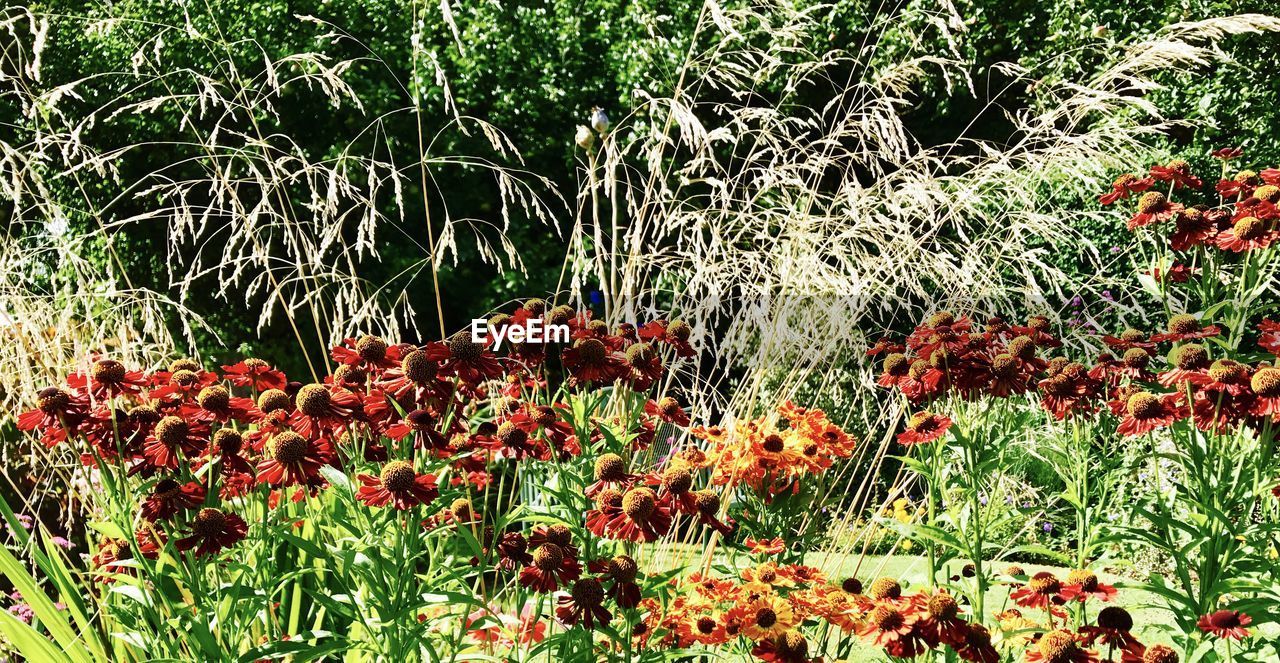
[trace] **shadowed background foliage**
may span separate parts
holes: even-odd
[[[700,11],[696,3],[609,0],[456,2],[447,17],[434,5],[418,13],[425,48],[444,66],[459,113],[484,118],[509,135],[523,156],[526,170],[551,178],[561,191],[573,191],[579,172],[572,136],[594,105],[617,115],[627,112],[638,89],[659,92],[675,78]],[[410,88],[424,94],[424,109],[443,108],[445,91],[424,75],[416,81],[410,64],[414,14],[399,2],[224,2],[199,5],[138,0],[112,3],[52,1],[39,8],[55,16],[42,70],[51,86],[101,72],[129,70],[131,58],[156,25],[181,25],[185,16],[202,30],[222,35],[227,53],[171,30],[164,43],[166,61],[218,78],[231,61],[243,76],[259,75],[264,58],[322,48],[336,58],[368,56],[348,78],[366,108],[333,108],[319,95],[298,94],[297,103],[283,104],[279,123],[307,154],[319,159],[340,149],[333,137],[355,135],[373,118],[386,114],[380,148],[409,162],[419,148],[415,117],[394,111],[411,105]],[[907,125],[924,145],[944,144],[962,135],[999,140],[1011,138],[1005,112],[1025,107],[1031,98],[1023,83],[1013,87],[991,64],[1012,59],[1060,81],[1081,79],[1105,64],[1097,46],[1148,33],[1172,22],[1268,8],[1262,2],[1153,2],[1134,7],[1096,0],[1054,2],[976,0],[955,3],[964,24],[955,42],[922,45],[968,64],[973,89],[940,71],[920,87]],[[1264,35],[1221,46],[1237,58],[1239,66],[1201,72],[1151,96],[1169,116],[1199,123],[1161,138],[1169,152],[1202,164],[1213,147],[1245,144],[1250,163],[1272,162],[1278,155],[1272,128],[1280,124],[1280,82],[1252,67],[1280,44],[1280,37]],[[440,284],[448,328],[515,297],[546,294],[555,288],[565,256],[564,230],[513,219],[509,233],[527,267],[525,274],[510,269],[497,276],[463,243],[459,263],[442,265]],[[279,358],[296,357],[296,341],[278,319],[257,335],[250,316],[210,294],[194,293],[183,303],[209,321],[211,332],[201,332],[201,352],[221,359],[245,351]],[[889,3],[849,2],[829,11],[827,44],[812,44],[816,53],[835,45],[858,51],[871,34],[885,33],[874,58],[894,58],[896,50],[921,50],[906,34],[929,34],[927,25],[906,32],[894,24],[902,9]],[[101,149],[153,141],[137,168],[175,157],[182,134],[175,117],[161,111],[88,129],[85,141]],[[371,282],[384,282],[422,259],[426,236],[420,191],[405,190],[405,214],[380,250],[382,260],[366,265]],[[130,226],[126,247],[116,247],[134,284],[162,290],[167,289],[165,227]],[[437,188],[431,203],[477,219],[496,214],[490,187],[480,186],[473,172],[458,170],[433,174]],[[418,312],[433,310],[430,273],[419,271],[401,283]],[[444,154],[482,151],[480,138],[444,131],[434,149]],[[1100,247],[1118,244],[1120,228],[1084,224],[1079,230]],[[155,90],[119,89],[119,79],[105,78],[91,87],[102,95],[142,95]],[[144,196],[112,205],[112,217],[128,217],[153,202]],[[444,129],[445,113],[423,113],[428,137]],[[317,17],[353,38],[329,43],[326,26],[295,17]],[[83,17],[117,19],[109,30],[85,31]],[[1069,183],[1058,183],[1064,205],[1083,197]],[[17,108],[0,105],[0,119],[16,119]],[[571,200],[562,208],[561,227],[570,219]],[[822,104],[822,90],[814,90],[814,104]]]

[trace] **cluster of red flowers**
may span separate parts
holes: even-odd
[[[1070,571],[1064,581],[1049,572],[1039,572],[1022,581],[1015,581],[1010,597],[1018,607],[1044,613],[1050,632],[1026,636],[1025,632],[1046,628],[1043,624],[1027,618],[1018,608],[1007,610],[996,616],[1004,631],[1023,632],[1027,647],[1026,660],[1030,663],[1091,663],[1103,660],[1114,660],[1117,653],[1123,663],[1177,663],[1179,656],[1170,648],[1161,644],[1144,645],[1132,633],[1134,624],[1132,616],[1123,608],[1109,605],[1100,609],[1092,623],[1079,626],[1074,632],[1065,629],[1053,630],[1055,624],[1065,624],[1068,618],[1067,605],[1095,601],[1107,603],[1116,597],[1117,589],[1101,582],[1095,573],[1086,569]],[[1221,638],[1239,640],[1248,636],[1249,616],[1236,611],[1223,610],[1201,617],[1198,625],[1203,632]],[[1005,570],[1006,575],[1022,578],[1026,575],[1021,567],[1011,566]],[[1098,657],[1100,648],[1106,648],[1106,658]]]
[[[785,425],[777,425],[765,417],[739,423],[728,429],[721,427],[696,427],[690,431],[692,436],[706,442],[705,465],[713,468],[712,481],[717,485],[737,486],[744,485],[773,494],[785,491],[799,491],[799,478],[823,473],[838,459],[847,458],[853,454],[857,441],[818,410],[809,410],[787,403],[778,409],[777,415]]]
[[[1045,359],[1040,354],[1062,345],[1048,330],[1048,320],[1035,316],[1024,326],[1011,326],[995,317],[979,330],[969,319],[943,312],[932,316],[901,343],[882,339],[868,354],[885,354],[878,383],[899,390],[911,404],[923,407],[912,415],[897,440],[906,445],[928,442],[944,436],[952,421],[927,409],[928,402],[948,394],[969,399],[985,396],[1001,398],[1024,393],[1037,393],[1041,407],[1057,419],[1105,411],[1118,418],[1118,431],[1125,436],[1140,435],[1187,418],[1202,430],[1224,432],[1242,424],[1257,427],[1280,418],[1280,370],[1265,362],[1251,365],[1226,358],[1214,359],[1199,340],[1218,336],[1222,330],[1187,313],[1173,316],[1164,332],[1149,335],[1130,328],[1117,336],[1105,335],[1101,339],[1108,348],[1090,367],[1062,356]],[[1280,350],[1280,324],[1268,320],[1259,324],[1261,347],[1274,354]],[[1161,344],[1169,348],[1166,369],[1156,373],[1154,363]]]
[[[634,632],[641,645],[686,648],[696,645],[715,646],[747,640],[757,659],[782,663],[804,663],[815,659],[822,646],[810,643],[800,630],[803,625],[824,622],[900,658],[912,658],[944,645],[952,649],[962,660],[995,663],[999,658],[985,627],[964,620],[957,599],[943,591],[905,593],[898,582],[888,577],[875,580],[864,594],[862,583],[852,577],[834,585],[816,568],[795,564],[782,565],[769,560],[743,570],[736,579],[697,574],[673,582],[676,597],[665,606],[650,598],[640,603],[646,617]]]
[[[1109,205],[1132,196],[1137,196],[1135,212],[1127,222],[1130,230],[1144,227],[1167,226],[1169,246],[1175,251],[1187,251],[1203,246],[1233,253],[1241,253],[1268,247],[1280,237],[1280,209],[1280,169],[1242,170],[1219,180],[1215,187],[1216,199],[1182,203],[1174,201],[1175,194],[1192,195],[1204,187],[1203,180],[1195,175],[1186,161],[1174,160],[1163,166],[1153,166],[1145,178],[1132,173],[1121,174],[1113,183],[1111,190],[1098,198],[1102,204]],[[1174,282],[1186,281],[1190,274],[1190,267],[1175,263],[1164,278]],[[1238,151],[1220,152],[1214,155],[1225,162],[1240,155]],[[1158,268],[1152,275],[1159,277]]]
[[[273,509],[283,496],[297,500],[328,487],[323,467],[356,474],[358,499],[369,506],[405,510],[435,501],[443,489],[469,483],[481,488],[489,482],[488,464],[501,459],[551,461],[570,460],[603,436],[595,427],[589,440],[580,440],[568,418],[567,404],[536,402],[539,393],[550,393],[548,364],[559,363],[566,388],[616,384],[644,394],[665,374],[664,356],[692,356],[687,323],[657,321],[638,327],[623,325],[612,331],[589,313],[532,299],[511,313],[490,319],[492,329],[526,325],[533,319],[570,328],[570,344],[559,351],[547,344],[510,343],[501,355],[466,332],[421,346],[388,343],[375,335],[348,339],[332,350],[333,374],[313,384],[298,384],[262,360],[247,359],[214,373],[191,359],[175,361],[165,370],[143,373],[110,358],[98,358],[59,386],[42,391],[36,408],[19,416],[18,428],[35,433],[49,447],[73,441],[86,465],[116,469],[143,493],[136,541],[107,540],[95,557],[99,566],[117,570],[117,562],[136,554],[155,556],[173,537],[176,548],[202,556],[214,554],[244,539],[249,526],[236,512],[236,501],[257,490],[269,491]],[[706,514],[709,500],[689,491],[674,463],[661,476],[643,477],[610,513],[599,533],[628,540],[649,539],[670,509]],[[651,400],[632,421],[620,422],[629,450],[646,449],[663,423],[686,426],[690,420],[674,399]],[[458,498],[427,526],[474,519],[467,500]],[[533,569],[548,570],[555,556],[567,581],[573,554],[554,555],[549,546]],[[545,573],[524,574],[546,587]],[[513,551],[517,543],[503,539]]]

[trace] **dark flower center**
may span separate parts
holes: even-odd
[[[1169,322],[1168,328],[1171,333],[1182,335],[1189,334],[1196,332],[1201,328],[1199,322],[1193,315],[1187,314],[1180,314],[1172,317]]]
[[[1029,588],[1036,594],[1044,596],[1055,594],[1061,590],[1061,581],[1052,574],[1048,572],[1041,572],[1034,575],[1028,583]]]
[[[219,411],[224,410],[229,406],[230,398],[230,392],[223,386],[214,385],[202,389],[197,396],[197,401],[201,408],[211,411]]]
[[[1142,656],[1142,663],[1178,663],[1179,659],[1177,654],[1174,650],[1167,646],[1159,644],[1155,644],[1147,648]]]
[[[1132,343],[1139,342],[1143,342],[1147,339],[1145,333],[1139,330],[1131,328],[1129,328],[1120,333],[1120,339],[1126,342]]]
[[[878,606],[869,613],[868,619],[879,631],[883,632],[894,631],[902,627],[904,623],[904,616],[898,610],[885,606]]]
[[[930,615],[939,620],[949,620],[954,618],[958,615],[959,607],[954,598],[948,594],[941,593],[933,596],[929,599],[927,606]]]
[[[1116,606],[1108,606],[1099,612],[1096,622],[1099,627],[1120,631],[1130,631],[1133,627],[1133,620],[1131,615],[1124,609]]]
[[[654,359],[656,355],[651,345],[647,343],[641,342],[632,345],[628,347],[625,354],[629,365],[639,368],[644,366]]]
[[[588,366],[598,366],[604,364],[607,356],[607,348],[600,340],[593,338],[583,338],[575,341],[574,346],[582,363]]]
[[[40,391],[38,395],[37,405],[40,410],[46,414],[58,414],[70,404],[71,398],[69,394],[65,391],[55,387],[49,387]]]
[[[279,463],[289,465],[300,463],[305,459],[308,449],[308,442],[300,435],[291,431],[286,431],[276,435],[272,438],[269,451],[271,457]]]
[[[236,454],[240,452],[243,446],[243,437],[236,431],[229,428],[221,428],[213,435],[213,444],[216,449],[222,453],[227,454]]]
[[[386,341],[376,336],[370,335],[365,335],[358,340],[355,347],[358,354],[363,359],[370,362],[379,362],[385,359],[388,347]]]
[[[320,417],[328,415],[331,408],[332,398],[330,393],[324,385],[318,384],[309,384],[300,388],[295,399],[298,410],[308,417]]]
[[[1138,203],[1138,212],[1144,214],[1150,214],[1159,212],[1166,206],[1166,198],[1164,194],[1156,191],[1148,191],[1141,196]]]
[[[1079,650],[1075,636],[1069,632],[1060,630],[1048,633],[1042,636],[1037,644],[1037,650],[1047,663],[1069,663],[1074,660]]]
[[[692,486],[692,477],[689,471],[681,467],[672,467],[665,471],[663,478],[663,486],[670,492],[675,495],[681,495],[689,491]]]
[[[1234,223],[1234,233],[1237,238],[1244,241],[1259,239],[1265,232],[1265,226],[1263,222],[1257,218],[1252,216],[1241,218]]]
[[[656,508],[656,497],[651,489],[641,487],[629,489],[623,496],[622,508],[625,514],[634,521],[642,522],[647,520],[653,513]]]
[[[564,554],[562,548],[552,543],[547,543],[538,547],[533,554],[534,565],[538,568],[544,571],[553,571],[560,568],[564,558]]]
[[[405,376],[410,380],[419,384],[424,384],[434,379],[436,374],[436,367],[423,350],[413,350],[404,357],[401,362],[401,368]]]
[[[390,492],[407,492],[415,486],[417,476],[413,468],[407,461],[393,461],[384,466],[380,474],[380,478],[384,487]]]
[[[268,389],[259,396],[258,405],[259,409],[264,413],[269,413],[275,411],[288,409],[291,403],[290,399],[284,391],[277,389]]]
[[[700,514],[707,516],[714,516],[719,512],[721,504],[721,500],[717,493],[710,490],[703,490],[695,493],[695,505]]]
[[[583,578],[575,582],[571,594],[575,604],[585,607],[598,606],[602,604],[604,599],[604,591],[599,579],[589,577]]]
[[[901,595],[901,585],[897,580],[887,577],[882,577],[873,581],[868,591],[868,596],[874,600],[893,599],[898,599]]]
[[[368,374],[367,370],[359,366],[343,364],[336,369],[333,375],[336,383],[360,384],[365,382]]]
[[[954,314],[946,311],[941,311],[931,315],[926,321],[926,326],[935,328],[954,324],[955,320]]]
[[[1066,579],[1066,584],[1071,585],[1080,585],[1083,590],[1088,592],[1092,592],[1097,590],[1099,582],[1097,575],[1093,572],[1086,569],[1076,569],[1069,572]]]
[[[1162,404],[1160,398],[1148,392],[1138,392],[1129,397],[1126,405],[1128,413],[1136,419],[1152,419],[1158,417],[1162,412]]]
[[[464,362],[472,362],[478,359],[482,356],[484,348],[482,344],[476,343],[468,331],[462,331],[455,334],[448,339],[447,344],[451,357]]]
[[[202,508],[192,522],[192,531],[198,538],[211,538],[221,535],[225,527],[227,518],[223,512],[215,508]]]
[[[528,439],[528,433],[509,421],[503,423],[499,426],[495,437],[507,447],[519,447],[525,444]]]
[[[615,580],[619,582],[626,583],[633,582],[637,576],[638,572],[638,566],[634,559],[625,555],[618,555],[611,559],[608,567],[610,576]]]
[[[111,385],[117,384],[123,382],[127,375],[127,371],[124,365],[118,361],[106,359],[96,361],[91,370],[91,376],[94,381],[102,384]]]
[[[557,523],[548,527],[545,534],[547,541],[562,547],[567,547],[572,544],[572,532],[568,526],[562,523]]]
[[[171,415],[163,418],[155,425],[155,437],[164,445],[170,447],[174,447],[185,442],[189,434],[189,428],[186,422],[182,419],[176,416]]]
[[[1265,398],[1274,398],[1280,395],[1280,369],[1272,368],[1262,368],[1251,378],[1251,385],[1252,389],[1256,394]]]
[[[756,614],[756,622],[760,627],[768,629],[777,623],[777,614],[773,609],[765,607],[758,610]]]
[[[625,464],[622,458],[616,454],[608,453],[600,456],[596,459],[594,474],[597,481],[603,481],[616,482],[625,479],[626,475],[626,469]]]
[[[185,370],[185,371],[196,372],[201,370],[200,364],[194,360],[189,358],[182,358],[173,361],[169,366],[169,371],[172,373]]]
[[[1181,370],[1196,370],[1205,366],[1208,362],[1208,353],[1201,345],[1189,344],[1181,346],[1174,351],[1170,358],[1171,363]]]
[[[1145,369],[1149,364],[1151,357],[1149,353],[1143,348],[1131,348],[1124,353],[1123,357],[1123,361],[1126,366],[1137,369]]]

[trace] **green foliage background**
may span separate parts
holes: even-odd
[[[657,0],[469,0],[451,3],[456,36],[434,3],[418,7],[429,52],[442,61],[461,112],[488,120],[513,138],[531,172],[549,176],[567,197],[576,187],[574,129],[597,104],[616,116],[627,112],[638,89],[659,93],[674,79],[699,16],[700,4]],[[96,73],[128,70],[132,54],[157,24],[182,24],[184,12],[203,30],[215,31],[231,43],[230,52],[215,52],[173,30],[166,39],[167,60],[216,77],[228,57],[247,76],[262,70],[263,57],[322,49],[338,57],[363,56],[358,41],[383,62],[367,60],[349,76],[366,109],[334,109],[315,96],[300,96],[278,123],[310,156],[333,154],[335,136],[350,136],[380,114],[411,105],[407,90],[393,82],[413,79],[410,38],[415,14],[408,3],[386,1],[244,0],[188,5],[169,1],[129,0],[107,4],[82,0],[51,0],[35,8],[64,18],[52,25],[43,76],[51,86]],[[910,50],[955,51],[967,63],[974,89],[938,74],[919,89],[909,120],[916,138],[928,146],[948,142],[964,135],[1003,139],[1011,132],[1003,113],[1028,106],[1032,96],[991,69],[994,63],[1011,60],[1042,73],[1046,82],[1081,79],[1107,65],[1107,50],[1173,22],[1273,8],[1261,2],[1164,1],[1135,5],[1097,0],[965,0],[954,5],[966,28],[955,45],[907,43],[889,2],[839,2],[826,16],[829,43],[857,51],[875,34],[885,33],[875,58],[890,58]],[[1245,144],[1249,163],[1275,163],[1280,152],[1272,132],[1280,123],[1280,82],[1268,72],[1280,39],[1267,35],[1221,46],[1238,57],[1240,67],[1187,73],[1153,96],[1168,115],[1200,123],[1162,138],[1166,150],[1208,167],[1207,152],[1219,146]],[[440,273],[449,326],[515,297],[545,294],[554,288],[564,256],[563,238],[543,225],[515,224],[512,234],[529,274],[495,274],[472,254]],[[184,303],[208,318],[222,344],[205,337],[202,350],[217,357],[245,350],[275,357],[297,356],[281,322],[259,338],[249,316],[210,295]],[[100,149],[148,140],[157,143],[137,165],[175,158],[170,142],[181,138],[175,117],[160,112],[91,130],[87,140]],[[166,289],[164,229],[151,232],[135,231],[119,253],[133,282]],[[405,191],[404,248],[384,247],[375,282],[422,258],[421,192]],[[481,218],[497,214],[488,193],[465,173],[444,173],[438,184],[450,209]],[[418,151],[415,118],[402,113],[387,120],[387,147],[410,158]],[[1065,205],[1091,205],[1095,192],[1059,181],[1051,193]],[[1103,249],[1123,241],[1119,228],[1082,224],[1082,234]],[[419,311],[431,311],[430,280],[421,277],[405,285]],[[323,27],[295,18],[310,15],[337,26],[355,39],[334,44],[321,41]],[[444,92],[427,79],[412,85],[426,96],[424,108],[442,109]],[[123,18],[111,32],[87,33],[81,18]],[[474,137],[455,136],[441,150],[475,151]],[[119,78],[104,78],[93,85],[101,95],[119,94]],[[119,217],[135,212],[149,201],[140,198],[113,209]],[[429,135],[440,129],[444,112],[427,116]],[[0,106],[0,120],[11,121],[16,109]]]

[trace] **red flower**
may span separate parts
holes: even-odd
[[[225,376],[234,386],[249,387],[258,393],[271,389],[284,390],[287,383],[284,373],[274,369],[263,360],[254,358],[247,358],[235,364],[227,366],[222,366]]]
[[[1061,597],[1066,601],[1074,601],[1084,602],[1090,598],[1096,599],[1103,602],[1108,602],[1117,595],[1116,587],[1099,582],[1098,576],[1094,572],[1084,569],[1077,569],[1069,572],[1061,592]]]
[[[1157,281],[1162,281],[1166,283],[1184,283],[1190,280],[1191,276],[1197,271],[1181,263],[1173,263],[1166,274],[1159,266],[1155,267],[1145,273]]]
[[[576,558],[561,547],[552,543],[546,543],[536,548],[532,556],[532,564],[524,568],[519,575],[519,581],[522,586],[543,593],[552,593],[563,583],[571,582],[579,578],[582,569]]]
[[[1049,609],[1053,603],[1053,599],[1059,594],[1062,588],[1062,582],[1050,572],[1039,572],[1032,576],[1025,585],[1014,591],[1010,595],[1010,599],[1020,606],[1026,608]]]
[[[603,605],[605,593],[601,583],[597,578],[588,577],[576,580],[569,594],[558,599],[556,611],[557,618],[566,625],[580,625],[587,629],[593,629],[596,623],[606,627],[613,617]]]
[[[110,359],[97,359],[92,365],[88,374],[76,373],[67,377],[67,385],[77,392],[87,394],[98,400],[102,400],[123,394],[137,394],[147,383],[141,371],[129,371],[121,362]]]
[[[1271,353],[1280,355],[1280,322],[1276,322],[1268,319],[1265,319],[1258,324],[1258,329],[1261,333],[1258,342],[1259,346]]]
[[[330,450],[328,444],[319,439],[310,440],[292,431],[284,431],[272,437],[266,444],[263,451],[263,458],[257,465],[258,474],[257,481],[277,487],[310,483],[318,475],[320,467],[330,462]]]
[[[1245,216],[1236,220],[1230,228],[1219,233],[1214,241],[1220,249],[1239,253],[1250,250],[1266,248],[1280,236],[1280,232],[1268,227],[1267,223],[1253,216]]]
[[[965,621],[959,618],[959,606],[953,596],[943,590],[931,595],[920,594],[913,597],[916,610],[919,615],[916,629],[920,636],[931,648],[943,643],[953,647],[964,643],[968,626]]]
[[[384,466],[377,477],[366,474],[359,475],[358,480],[362,484],[357,493],[357,499],[370,507],[382,507],[390,503],[398,510],[406,510],[421,504],[428,504],[437,498],[438,494],[435,476],[430,474],[417,474],[410,463],[403,461],[392,461]]]
[[[1125,173],[1116,178],[1112,185],[1111,191],[1099,196],[1098,200],[1103,205],[1110,205],[1121,199],[1127,199],[1131,194],[1144,192],[1154,184],[1154,180],[1150,178],[1138,178],[1135,174]]]
[[[976,663],[999,663],[1000,655],[992,644],[990,632],[981,624],[973,623],[966,629],[964,641],[953,647],[960,659]]]
[[[908,421],[906,430],[897,436],[897,441],[906,446],[931,442],[943,436],[953,423],[951,419],[925,411],[914,414]]]
[[[1081,626],[1078,630],[1082,637],[1082,642],[1086,645],[1092,645],[1096,642],[1128,652],[1141,650],[1142,646],[1131,633],[1134,624],[1132,616],[1125,609],[1115,606],[1108,606],[1099,611],[1094,625]]]
[[[621,377],[626,366],[621,354],[613,351],[601,340],[591,337],[586,337],[575,340],[572,346],[562,351],[561,356],[563,364],[573,377],[584,383],[608,384]]]
[[[1155,191],[1147,191],[1139,200],[1136,214],[1128,221],[1127,228],[1131,230],[1156,223],[1171,220],[1185,208],[1182,204],[1169,202],[1163,193]]]
[[[617,602],[620,607],[629,609],[638,605],[641,600],[641,587],[635,582],[638,575],[638,565],[632,557],[625,555],[618,555],[610,559],[592,561],[588,568],[594,573],[599,573],[601,582],[610,582],[607,593]]]
[[[359,397],[351,391],[339,386],[320,384],[309,384],[301,387],[295,397],[297,409],[290,418],[290,423],[298,433],[310,437],[317,433],[317,429],[335,429],[343,427],[351,420],[356,409],[360,407]]]
[[[1280,369],[1269,367],[1260,367],[1252,376],[1250,382],[1250,388],[1253,394],[1253,398],[1249,408],[1251,414],[1262,417],[1270,416],[1274,418],[1280,418]]]
[[[190,535],[175,541],[176,547],[182,551],[195,550],[195,555],[200,557],[212,554],[233,546],[247,535],[247,523],[237,515],[214,508],[203,508],[192,521]]]
[[[1151,340],[1158,343],[1171,341],[1178,342],[1200,339],[1216,336],[1221,333],[1220,328],[1215,325],[1204,327],[1196,316],[1191,314],[1179,314],[1171,317],[1168,326],[1168,331],[1165,333],[1152,335]]]
[[[645,391],[662,378],[665,372],[660,355],[648,342],[637,342],[627,347],[623,354],[625,368],[622,371],[624,378],[633,391]]]
[[[1177,159],[1169,162],[1166,166],[1151,166],[1150,174],[1155,180],[1172,183],[1174,190],[1185,188],[1199,189],[1203,186],[1203,182],[1191,172],[1190,164],[1183,160]]]
[[[1098,659],[1096,653],[1081,647],[1079,636],[1066,630],[1056,630],[1044,634],[1026,651],[1026,662],[1031,663],[1095,663]]]
[[[203,504],[207,493],[201,484],[194,482],[180,484],[172,479],[165,478],[159,481],[154,487],[151,493],[141,505],[141,512],[144,518],[151,521],[168,520],[182,510],[197,508]]]
[[[66,390],[54,387],[48,387],[38,392],[36,408],[18,415],[16,423],[18,429],[24,431],[41,431],[41,439],[46,446],[51,447],[66,439],[68,432],[67,427],[73,431],[88,415],[85,403],[75,394]]]
[[[671,346],[676,350],[677,356],[685,358],[694,356],[695,352],[689,342],[692,333],[692,329],[689,324],[681,320],[674,320],[669,323],[663,320],[656,320],[642,326],[636,333],[641,340],[657,340]]]
[[[859,636],[874,645],[883,648],[889,655],[902,658],[913,658],[925,649],[925,643],[915,636],[914,629],[916,617],[891,604],[883,603],[870,610],[858,632]]]
[[[438,374],[446,376],[455,375],[465,384],[474,386],[485,380],[500,377],[503,372],[502,367],[497,358],[489,348],[489,339],[483,343],[475,342],[469,330],[464,330],[452,335],[445,343],[437,342],[429,343],[423,350],[427,359],[439,364]]]
[[[808,663],[819,659],[811,659],[809,655],[810,646],[807,640],[799,630],[790,630],[775,637],[763,639],[756,643],[752,650],[752,655],[767,663]]]
[[[194,459],[205,447],[208,439],[203,436],[208,430],[198,426],[193,426],[179,417],[170,415],[162,418],[158,421],[143,445],[144,462],[155,468],[173,470],[179,466],[179,454]]]
[[[1204,633],[1227,639],[1242,640],[1250,635],[1249,631],[1246,627],[1252,622],[1251,617],[1239,611],[1225,610],[1220,610],[1211,614],[1205,615],[1199,618],[1197,625]]]
[[[668,396],[656,401],[650,400],[645,403],[645,414],[656,417],[662,421],[684,427],[688,427],[690,423],[690,418],[675,398]]]
[[[1232,160],[1242,156],[1243,152],[1242,146],[1240,147],[1224,147],[1213,150],[1210,154],[1210,157],[1224,161]]]
[[[387,342],[378,336],[370,335],[364,335],[358,339],[352,338],[346,338],[338,345],[331,348],[331,357],[342,365],[357,366],[378,369],[385,369],[397,366],[400,362],[401,346],[388,346]]]
[[[592,531],[599,536],[616,540],[640,542],[653,542],[670,531],[672,520],[669,494],[660,497],[650,488],[639,486],[628,489],[615,506],[611,503],[605,504],[598,503],[604,518],[594,520],[595,527]],[[588,513],[588,528],[594,523],[591,517],[593,511]]]
[[[775,555],[781,553],[785,548],[785,542],[781,537],[768,540],[759,540],[749,537],[744,542],[745,547],[753,554],[768,555]]]
[[[1148,433],[1159,428],[1167,427],[1183,415],[1176,403],[1177,394],[1167,394],[1160,396],[1144,391],[1140,391],[1129,396],[1125,402],[1125,412],[1117,431],[1124,436],[1135,436]]]

